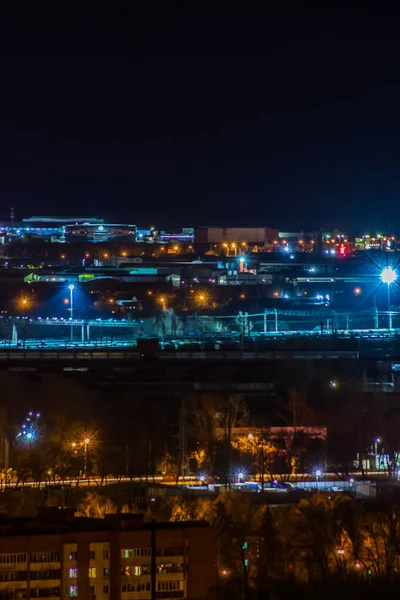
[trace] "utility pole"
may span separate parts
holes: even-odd
[[[179,432],[180,442],[180,470],[182,474],[182,482],[184,487],[185,482],[185,478],[187,465],[187,443],[186,422],[187,418],[186,409],[186,405],[185,400],[182,400],[181,410],[180,417],[180,428]]]
[[[278,310],[276,309],[274,309],[275,317],[275,332],[278,332],[279,328],[278,323]]]
[[[374,308],[374,327],[376,330],[379,329],[379,314],[378,309],[375,303]]]
[[[229,397],[228,402],[228,428],[227,432],[228,454],[228,465],[227,482],[226,487],[231,487],[232,471],[232,399],[233,398]]]
[[[267,313],[265,309],[264,311],[264,327],[263,331],[265,335],[267,332]]]

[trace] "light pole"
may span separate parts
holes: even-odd
[[[322,471],[319,469],[317,469],[315,473],[316,478],[317,490],[319,489],[319,480],[322,474]]]
[[[382,270],[381,277],[382,282],[387,284],[388,300],[388,310],[389,330],[393,329],[392,328],[392,323],[391,300],[391,285],[397,278],[397,274],[395,270],[391,267],[387,267]]]
[[[71,342],[73,342],[73,297],[73,293],[75,288],[74,284],[70,284],[68,287],[68,288],[70,291],[70,308],[71,328],[71,332],[70,330],[71,336]]]
[[[87,464],[88,452],[88,448],[90,441],[90,439],[89,438],[85,438],[84,441],[84,476],[86,480],[87,474]]]

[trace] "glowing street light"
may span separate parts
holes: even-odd
[[[391,284],[395,282],[397,278],[397,272],[391,267],[385,267],[381,273],[381,279],[383,283],[387,284],[388,294],[388,306],[389,328],[391,331],[392,327],[392,322],[391,301],[391,294],[390,290],[391,288]]]
[[[201,290],[195,295],[194,299],[196,303],[199,307],[206,307],[209,303],[210,299],[210,295],[207,290]]]
[[[237,478],[239,483],[244,481],[245,475],[243,471],[239,471],[237,474]]]
[[[29,296],[25,295],[19,295],[15,300],[16,306],[23,312],[24,316],[26,315],[26,311],[32,306],[32,302]]]
[[[30,411],[27,416],[24,423],[23,423],[19,432],[16,437],[19,442],[23,444],[29,443],[29,445],[35,442],[38,438],[40,434],[39,425],[39,419],[41,415],[40,413],[35,413],[32,411]]]
[[[376,437],[374,440],[374,452],[376,456],[378,453],[378,444],[381,444],[381,439],[380,437]]]
[[[90,445],[91,447],[95,446],[97,441],[95,432],[88,434],[84,432],[81,438],[79,434],[79,441],[72,441],[71,444],[72,450],[75,455],[77,455],[79,450],[83,450],[84,463],[83,476],[85,478],[87,477],[88,455]]]
[[[75,288],[74,284],[70,284],[68,287],[68,288],[70,292],[70,311],[71,329],[70,333],[71,337],[71,342],[73,342],[73,312],[74,308],[73,301],[73,293]]]
[[[322,475],[322,471],[321,469],[317,469],[315,472],[316,481],[317,489],[318,491],[319,485],[319,481]]]
[[[160,296],[158,299],[158,301],[161,305],[164,310],[166,309],[166,303],[167,301],[165,296]]]
[[[381,274],[381,278],[382,282],[387,284],[390,285],[397,279],[397,274],[395,270],[391,267],[387,267],[382,270]]]

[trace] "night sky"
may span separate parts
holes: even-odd
[[[334,225],[356,229],[373,226],[400,230],[400,47],[397,18],[368,15],[365,8],[354,12],[324,14],[286,11],[285,15],[257,12],[217,12],[215,8],[155,9],[135,10],[117,17],[25,16],[3,19],[0,28],[0,218],[7,218],[13,205],[17,218],[37,214],[104,216],[111,220],[168,227],[207,224],[268,225],[306,230]]]

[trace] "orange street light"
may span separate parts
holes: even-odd
[[[160,296],[158,299],[158,301],[161,305],[163,308],[164,310],[166,306],[166,297],[164,296]]]
[[[20,296],[16,298],[16,303],[17,307],[25,313],[32,305],[32,302],[29,296],[23,295]]]
[[[196,302],[199,306],[205,307],[209,303],[210,297],[210,296],[208,292],[203,290],[196,294],[194,298]]]

